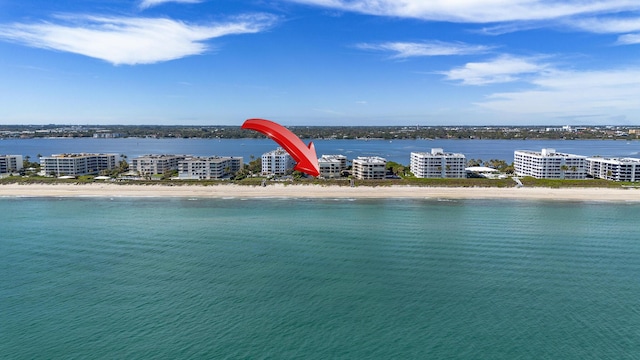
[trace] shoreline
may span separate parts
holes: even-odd
[[[515,187],[504,188],[478,187],[428,187],[406,186],[359,186],[355,187],[312,185],[271,184],[266,187],[228,184],[201,186],[203,185],[182,185],[178,186],[95,183],[88,184],[0,184],[0,198],[74,197],[132,197],[167,198],[296,198],[331,199],[341,198],[350,199],[490,199],[580,201],[599,201],[640,202],[640,189],[630,188],[625,189],[605,188],[573,188]]]

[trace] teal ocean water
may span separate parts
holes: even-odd
[[[2,221],[0,233],[0,356],[4,359],[233,359],[237,358],[360,359],[621,359],[640,358],[640,204],[518,201],[347,200],[221,199],[104,199],[82,198],[28,199],[0,198]]]

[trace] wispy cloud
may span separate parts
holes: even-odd
[[[622,35],[618,37],[617,44],[621,45],[625,45],[640,44],[640,33],[636,34],[628,34]]]
[[[126,64],[131,65],[156,63],[204,53],[209,49],[204,41],[228,35],[254,33],[260,32],[274,25],[277,20],[275,16],[264,14],[253,14],[236,17],[225,22],[202,25],[189,24],[171,19],[158,18],[103,17],[86,15],[60,16],[55,19],[59,22],[21,23],[0,25],[0,40],[10,41],[32,47],[69,52],[104,60],[115,65]]]
[[[364,50],[370,50],[388,52],[393,53],[392,58],[405,58],[414,57],[435,56],[462,55],[482,53],[486,52],[492,49],[491,47],[482,45],[471,45],[463,43],[456,43],[435,41],[429,42],[396,42],[374,43],[366,43],[358,44],[357,47]]]
[[[632,17],[612,18],[608,17],[606,18],[593,18],[575,19],[568,22],[569,26],[588,32],[606,34],[622,34],[618,38],[615,44],[618,45],[625,45],[640,44],[640,17]]]
[[[581,29],[581,30],[596,33],[623,33],[636,32],[640,31],[640,17],[631,17],[613,18],[608,17],[604,18],[588,18],[567,20],[567,24],[573,27]]]
[[[142,0],[139,6],[142,9],[144,9],[170,2],[181,3],[199,3],[203,1],[204,0]]]
[[[640,102],[637,97],[640,92],[640,69],[616,69],[600,71],[556,71],[551,75],[547,74],[538,77],[531,82],[532,88],[527,90],[510,92],[495,93],[488,96],[486,101],[476,104],[482,107],[496,111],[513,114],[569,116],[603,114],[613,115],[640,111]]]
[[[516,57],[508,55],[503,55],[491,61],[485,62],[470,62],[461,67],[456,68],[442,73],[449,80],[458,81],[466,85],[481,85],[511,82],[520,80],[525,75],[538,74],[548,68],[548,64],[537,63],[536,59]]]
[[[428,20],[478,23],[482,23],[557,19],[574,16],[585,16],[599,14],[612,14],[624,11],[640,10],[640,3],[635,0],[483,0],[458,0],[436,1],[414,0],[288,0],[298,3],[373,15],[412,18]]]

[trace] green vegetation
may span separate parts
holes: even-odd
[[[565,139],[569,140],[580,139],[640,139],[640,135],[629,131],[637,127],[580,127],[569,130],[564,130],[554,127],[549,129],[545,126],[388,126],[288,126],[290,130],[303,139],[383,139],[387,140],[404,139],[513,139],[517,140],[530,139]],[[107,125],[85,126],[36,125],[0,125],[0,138],[69,137],[88,137],[99,136],[169,138],[208,138],[217,139],[262,138],[265,137],[257,132],[242,129],[238,126],[171,126],[149,125]]]
[[[278,183],[285,184],[302,184],[328,186],[332,185],[339,186],[351,186],[348,178],[338,179],[296,178],[284,181],[271,180],[261,177],[246,177],[241,179],[231,180],[171,180],[167,178],[156,180],[119,180],[111,183],[125,185],[129,184],[150,185],[187,186],[191,185],[206,186],[211,186],[229,183],[248,186],[261,186],[264,181],[266,185]],[[517,184],[511,179],[488,179],[482,178],[448,179],[439,178],[427,179],[422,179],[411,177],[400,179],[370,180],[355,180],[355,186],[368,186],[372,187],[387,186],[453,187],[490,187],[494,188],[513,187]],[[599,179],[577,180],[562,180],[540,179],[525,177],[520,179],[525,187],[568,188],[621,188],[627,186],[638,186],[638,183],[620,182],[615,182]],[[82,176],[76,179],[63,179],[34,176],[29,177],[15,176],[11,176],[0,179],[0,184],[81,184],[98,182],[102,184],[106,180],[95,180],[95,176]]]

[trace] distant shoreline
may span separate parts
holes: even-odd
[[[640,202],[640,189],[632,188],[623,189],[611,188],[560,188],[526,187],[521,188],[461,187],[383,186],[362,186],[352,187],[329,185],[313,185],[271,184],[264,187],[260,186],[225,184],[204,186],[196,185],[173,186],[160,184],[156,185],[93,183],[87,184],[0,184],[0,197],[7,198],[66,197],[109,197],[190,198],[295,198],[334,199],[338,198],[355,199],[480,199],[497,200],[502,199],[525,200],[593,201]]]

